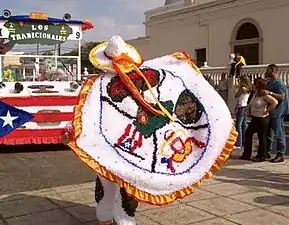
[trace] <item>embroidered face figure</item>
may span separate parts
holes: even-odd
[[[145,80],[134,71],[128,72],[127,75],[146,101],[153,107],[159,110],[161,105],[172,116],[173,120],[165,115],[156,115],[139,104],[132,93],[128,90],[119,77],[113,73],[106,73],[94,81],[88,94],[86,95],[82,109],[82,131],[76,142],[89,156],[117,178],[128,183],[138,190],[147,193],[143,198],[148,198],[147,195],[167,196],[177,192],[199,181],[213,166],[218,157],[223,154],[226,144],[230,138],[234,139],[232,122],[230,113],[225,103],[222,99],[195,68],[188,62],[172,55],[162,57],[145,62],[140,69],[158,99],[153,98]]]

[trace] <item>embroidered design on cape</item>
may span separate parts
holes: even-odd
[[[161,70],[160,71],[144,67],[141,71],[149,82],[151,86],[155,88],[159,102],[170,114],[175,115],[177,120],[173,122],[167,117],[154,115],[137,102],[124,85],[118,76],[113,77],[108,81],[105,76],[100,83],[101,97],[101,105],[102,127],[108,127],[110,119],[105,117],[107,111],[115,111],[115,117],[119,120],[127,121],[121,130],[119,127],[115,140],[110,133],[102,133],[107,143],[113,147],[124,160],[136,167],[152,173],[174,174],[185,173],[198,163],[198,161],[206,150],[206,139],[198,140],[198,138],[191,134],[191,125],[194,131],[203,130],[206,138],[209,136],[209,125],[204,108],[192,92],[188,90],[181,78],[171,73]],[[164,101],[161,94],[167,92],[160,89],[165,88],[166,82],[173,82],[170,80],[176,80],[176,87],[180,88],[177,100],[175,102],[169,98]],[[136,72],[126,73],[143,96],[148,89],[143,79]],[[186,161],[193,151],[199,156],[194,164],[182,169],[180,165]],[[132,107],[136,109],[134,115],[125,108]],[[159,109],[157,104],[150,103],[153,108]],[[204,118],[197,126],[193,126],[200,121],[203,116]],[[109,82],[106,86],[104,82]]]

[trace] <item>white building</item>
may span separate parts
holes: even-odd
[[[16,65],[21,65],[20,58],[21,60],[21,55],[25,54],[23,53],[25,52],[18,52],[10,51],[6,53],[6,57],[2,57],[3,64],[4,68],[5,66]]]
[[[289,18],[289,0],[167,0],[164,6],[145,12],[145,18],[146,35],[144,37],[128,41],[137,47],[144,58],[147,59],[178,51],[184,50],[188,52],[202,65],[204,61],[208,61],[209,66],[223,66],[229,62],[228,54],[232,52],[240,52],[246,59],[248,64],[287,63],[289,59],[289,28],[288,24]]]

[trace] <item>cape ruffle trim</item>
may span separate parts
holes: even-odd
[[[87,165],[94,171],[101,176],[111,181],[119,184],[123,188],[125,188],[126,192],[131,196],[137,199],[138,201],[160,206],[165,205],[171,203],[177,199],[182,198],[189,195],[194,192],[194,188],[199,186],[202,180],[211,178],[213,174],[217,172],[230,156],[237,138],[238,134],[235,129],[234,124],[233,126],[228,139],[219,157],[215,161],[215,162],[209,171],[205,174],[203,178],[197,182],[192,184],[189,186],[173,193],[164,195],[153,195],[141,190],[140,190],[113,174],[104,167],[102,166],[90,156],[80,148],[76,145],[76,138],[81,134],[82,130],[82,109],[91,88],[94,83],[99,76],[95,76],[87,80],[82,89],[79,96],[79,102],[75,109],[75,115],[73,123],[74,132],[74,136],[71,141],[68,145],[83,162]]]

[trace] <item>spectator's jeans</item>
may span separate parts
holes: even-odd
[[[245,133],[245,139],[244,152],[242,156],[247,159],[250,159],[252,154],[252,148],[253,136],[256,132],[257,133],[259,141],[258,153],[257,156],[262,159],[262,158],[266,158],[267,150],[267,141],[266,139],[268,127],[270,119],[268,115],[267,117],[252,117],[252,119]]]
[[[247,117],[245,113],[244,114],[245,110],[246,107],[237,107],[236,110],[236,129],[239,134],[238,137],[237,144],[236,142],[236,147],[243,147],[245,142],[245,134],[247,121]]]
[[[286,140],[284,124],[284,115],[277,117],[272,117],[270,118],[269,129],[267,136],[267,144],[268,152],[269,154],[272,150],[274,137],[274,132],[276,136],[277,147],[277,151],[278,155],[282,157],[285,155],[286,149]]]

